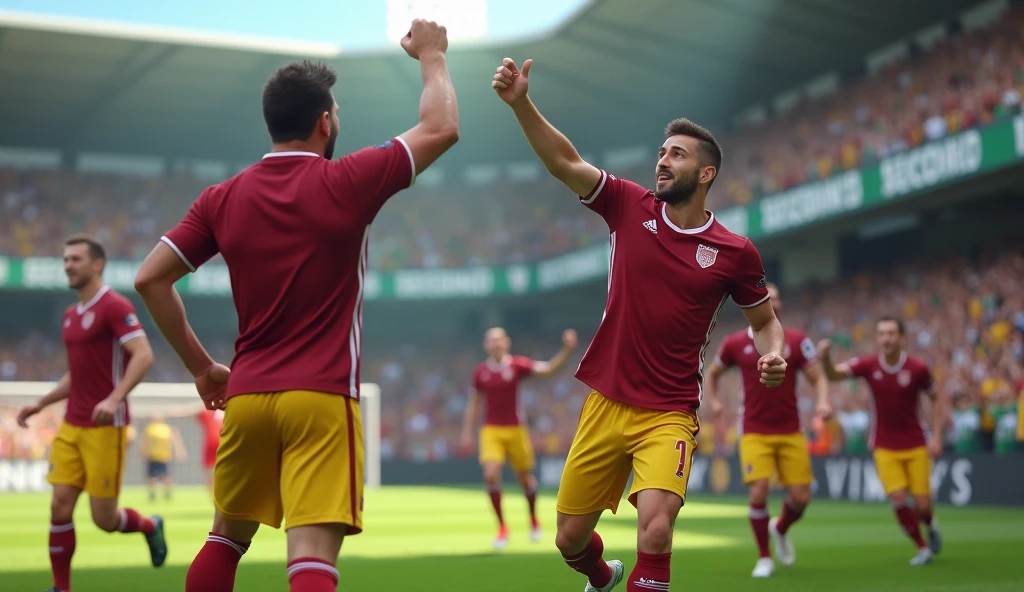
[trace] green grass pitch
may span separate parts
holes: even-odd
[[[851,591],[1006,592],[1024,590],[1024,509],[939,507],[938,514],[947,546],[932,566],[913,568],[906,564],[914,552],[885,505],[817,501],[791,532],[799,556],[795,567],[778,569],[772,580],[752,581],[749,575],[756,557],[742,499],[694,497],[684,509],[677,525],[673,557],[672,590]],[[459,591],[514,592],[581,591],[583,578],[566,568],[553,546],[553,496],[543,496],[539,506],[546,525],[545,541],[532,545],[527,538],[525,503],[518,494],[506,493],[505,506],[511,530],[509,549],[499,555],[489,547],[495,530],[488,500],[482,491],[452,488],[388,487],[367,492],[365,533],[346,541],[338,564],[341,574],[340,590],[347,592],[390,590],[436,592]],[[138,591],[181,592],[188,564],[204,541],[213,510],[204,489],[181,488],[172,501],[148,502],[142,489],[129,489],[123,496],[123,504],[166,517],[170,551],[167,565],[157,571],[150,567],[142,535],[104,534],[90,523],[87,503],[80,503],[76,519],[78,541],[73,574],[74,592]],[[50,584],[47,550],[48,497],[36,494],[0,494],[0,592],[43,592]],[[287,591],[284,565],[285,542],[282,530],[262,529],[239,568],[236,590],[248,592]],[[600,527],[607,548],[606,557],[623,559],[629,571],[635,560],[635,511],[624,502],[618,517],[607,514]]]

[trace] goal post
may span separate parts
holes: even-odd
[[[31,419],[27,431],[14,425],[14,417],[20,407],[38,400],[56,386],[56,382],[0,381],[0,494],[15,491],[38,491],[47,489],[45,481],[49,448],[63,415],[64,405],[60,403],[52,406],[41,415]],[[202,435],[195,417],[203,407],[192,383],[166,383],[145,382],[135,387],[129,398],[133,426],[129,429],[129,449],[126,459],[125,483],[130,485],[145,482],[145,473],[138,442],[148,418],[160,415],[181,434],[185,449],[184,459],[172,464],[171,475],[176,483],[198,485],[206,482],[206,473],[202,466]],[[363,383],[360,388],[360,402],[364,441],[364,486],[369,489],[381,486],[381,404],[379,386],[372,383]]]

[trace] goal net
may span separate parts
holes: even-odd
[[[128,431],[129,443],[125,466],[125,485],[138,485],[145,482],[146,466],[141,447],[141,434],[149,422],[159,417],[175,429],[184,448],[172,457],[169,473],[175,484],[198,485],[206,483],[206,473],[202,464],[204,444],[202,429],[197,419],[200,411],[204,409],[192,383],[143,383],[134,389],[129,398],[131,409],[131,425]],[[36,401],[54,388],[56,383],[46,382],[0,382],[0,493],[49,490],[46,478],[50,445],[56,434],[64,413],[63,403],[55,404],[30,420],[28,430],[17,426],[16,415],[19,408]],[[364,481],[367,488],[379,487],[381,478],[380,458],[381,416],[380,390],[376,384],[364,383],[361,387],[360,403],[364,433],[365,464]]]

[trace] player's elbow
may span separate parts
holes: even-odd
[[[150,266],[142,265],[138,271],[134,283],[134,287],[137,293],[144,297],[148,294],[152,293],[153,289],[158,285],[159,276],[154,272]]]

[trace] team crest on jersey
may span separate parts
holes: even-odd
[[[391,140],[389,140],[375,145],[374,147],[384,149],[384,148],[388,148],[393,145],[394,142]]]
[[[716,261],[719,250],[702,244],[697,247],[696,254],[696,259],[699,265],[703,268],[707,268],[713,265]]]
[[[140,324],[137,316],[133,313],[129,313],[125,318],[125,325],[128,327],[134,327]]]
[[[82,317],[81,321],[81,325],[83,329],[89,329],[93,325],[95,318],[95,314],[91,311],[87,311]]]
[[[506,381],[511,381],[514,377],[514,373],[512,367],[507,367],[502,370],[502,378]]]
[[[898,384],[902,387],[909,387],[911,380],[911,376],[909,370],[903,370],[899,372],[897,378]]]
[[[753,346],[749,344],[745,346],[744,351],[743,349],[745,355],[747,355],[752,354],[754,350]]]

